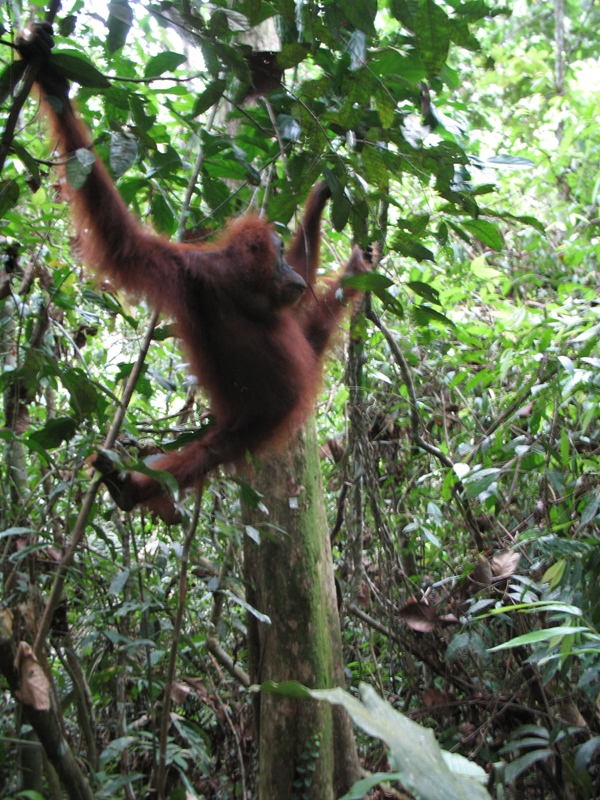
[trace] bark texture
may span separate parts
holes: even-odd
[[[249,649],[251,682],[296,680],[313,689],[343,685],[341,638],[331,555],[314,426],[312,421],[284,453],[273,455],[263,462],[254,483],[270,513],[244,508],[244,521],[261,531],[260,546],[246,536],[245,561],[248,601],[257,609],[270,617],[271,625],[249,617]],[[257,707],[259,740],[260,800],[297,799],[332,800],[345,792],[360,775],[351,723],[344,710],[320,703],[292,700],[265,693],[258,696]]]

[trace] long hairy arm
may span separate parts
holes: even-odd
[[[126,207],[100,159],[93,151],[87,131],[75,111],[69,98],[69,83],[52,65],[49,55],[53,42],[47,26],[36,26],[28,40],[22,40],[19,47],[22,57],[38,66],[36,82],[39,88],[44,112],[58,143],[62,176],[62,191],[72,207],[73,219],[77,232],[77,248],[83,260],[92,268],[111,279],[117,285],[137,295],[145,295],[153,304],[172,310],[177,308],[177,298],[181,296],[180,281],[181,270],[189,264],[189,251],[186,247],[173,244],[145,230]],[[95,160],[81,188],[69,186],[65,167],[69,159],[77,158],[77,152],[85,149],[95,154]]]
[[[287,261],[295,270],[310,286],[314,284],[319,263],[319,256],[321,233],[321,219],[324,208],[331,195],[329,188],[325,182],[321,181],[313,187],[306,204],[299,227],[286,254]]]
[[[319,296],[307,310],[302,320],[302,324],[306,337],[317,356],[321,355],[327,347],[340,319],[348,307],[356,303],[362,295],[361,291],[343,282],[342,278],[372,271],[373,265],[373,249],[369,247],[363,251],[356,245],[339,277],[330,280],[325,291]]]

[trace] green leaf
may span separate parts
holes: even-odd
[[[471,262],[470,269],[473,274],[477,277],[484,280],[493,280],[497,278],[502,277],[502,273],[497,269],[487,266],[486,261],[484,256],[478,256]]]
[[[137,142],[133,136],[115,132],[111,134],[110,149],[110,165],[115,178],[122,176],[137,160],[138,152]]]
[[[118,573],[113,579],[108,590],[109,594],[116,595],[120,595],[128,581],[130,576],[130,569],[124,569]]]
[[[435,258],[433,252],[417,241],[405,239],[397,239],[392,242],[392,247],[403,256],[413,258],[420,262],[427,260],[434,262]]]
[[[40,532],[37,530],[32,528],[26,527],[17,526],[6,529],[0,532],[0,538],[7,538],[13,536],[22,536],[32,534],[37,534]]]
[[[102,766],[119,756],[128,748],[132,746],[136,741],[135,737],[131,736],[124,736],[112,740],[102,752],[99,761],[101,766]]]
[[[375,106],[378,114],[381,125],[384,130],[391,128],[394,122],[396,106],[396,102],[392,93],[387,90],[385,86],[381,84],[377,84],[374,93]]]
[[[259,686],[255,686],[251,687],[253,691],[263,691],[270,694],[282,696],[294,699],[311,699],[312,695],[311,691],[296,681],[290,681],[279,683],[272,681],[267,681]]]
[[[375,147],[365,143],[362,153],[362,158],[365,171],[364,177],[368,179],[370,183],[374,183],[381,191],[387,193],[389,185],[389,178],[388,171],[380,151]]]
[[[394,781],[402,781],[402,773],[388,773],[376,772],[355,782],[349,791],[338,800],[363,800],[369,791],[381,783],[388,783]]]
[[[577,773],[580,773],[590,765],[596,752],[600,746],[600,736],[593,736],[590,740],[583,743],[577,747],[574,765]]]
[[[82,188],[88,176],[92,172],[92,167],[96,159],[95,154],[86,148],[80,148],[71,156],[67,160],[65,169],[68,183],[73,189],[77,190]]]
[[[428,284],[421,281],[412,281],[407,283],[407,286],[420,297],[429,302],[441,306],[438,290]]]
[[[185,55],[170,51],[165,51],[151,58],[146,65],[144,72],[144,77],[149,78],[160,76],[166,72],[174,72],[180,66],[188,60]]]
[[[139,134],[143,134],[149,131],[156,121],[156,114],[147,114],[145,105],[142,98],[138,94],[132,93],[127,90],[118,90],[114,87],[116,95],[122,95],[123,103],[125,108],[129,107]],[[114,95],[111,91],[111,100],[114,99]]]
[[[369,291],[374,292],[382,291],[393,285],[393,281],[383,274],[374,272],[370,272],[350,276],[343,279],[343,283],[365,292]]]
[[[466,49],[476,52],[480,50],[480,46],[478,41],[475,36],[471,33],[468,23],[464,20],[456,19],[452,19],[450,22],[450,37],[452,42],[457,45]]]
[[[31,432],[28,437],[29,440],[48,450],[57,448],[64,442],[73,438],[77,432],[78,428],[78,424],[76,420],[70,417],[52,419],[47,421],[43,428],[36,431]]]
[[[58,29],[60,36],[67,38],[71,36],[74,32],[76,28],[77,22],[77,16],[74,14],[69,14],[64,17],[60,20],[58,25]]]
[[[152,337],[153,341],[165,341],[170,338],[177,337],[177,329],[175,323],[167,323],[155,328]]]
[[[504,775],[505,783],[508,784],[515,780],[520,774],[531,767],[535,763],[541,760],[544,760],[555,755],[553,750],[546,748],[541,748],[527,753],[511,762],[505,766]]]
[[[594,520],[598,512],[599,500],[598,493],[595,491],[584,494],[583,501],[584,504],[581,513],[579,528],[580,530]]]
[[[223,77],[211,83],[206,88],[196,99],[192,113],[192,117],[198,117],[220,100],[227,85],[227,82]]]
[[[408,30],[414,30],[414,19],[407,0],[389,0],[389,7],[391,12],[394,17],[405,25]]]
[[[309,50],[306,46],[298,43],[296,43],[283,45],[281,52],[278,53],[275,63],[277,67],[284,70],[295,67],[305,59],[308,54]]]
[[[41,183],[41,180],[38,163],[29,153],[24,147],[13,141],[11,148],[13,151],[19,158],[25,166],[30,174],[35,184],[39,187]]]
[[[545,571],[542,577],[542,583],[549,583],[552,590],[553,589],[560,584],[568,562],[564,559],[559,559]]]
[[[376,37],[377,33],[374,23],[375,17],[377,13],[377,0],[338,0],[338,5],[348,21],[357,29],[363,32],[369,36]]]
[[[128,0],[112,0],[108,5],[109,15],[106,24],[108,29],[108,33],[106,41],[109,52],[114,53],[124,46],[133,21],[133,10],[130,8]]]
[[[475,472],[463,479],[463,483],[465,487],[465,493],[468,498],[473,498],[484,492],[495,482],[500,478],[500,470],[496,468],[489,468]]]
[[[20,193],[19,187],[15,180],[10,179],[0,181],[0,219],[4,217],[8,211],[16,205],[19,199]]]
[[[157,230],[163,232],[171,234],[175,232],[176,220],[171,208],[161,193],[156,193],[152,196],[151,203],[151,212],[154,225]]]
[[[27,65],[25,61],[15,61],[5,67],[0,75],[0,105],[4,104],[7,99],[15,87],[21,79],[23,75]]]
[[[90,380],[85,372],[80,368],[70,368],[61,374],[61,379],[65,388],[69,391],[70,397],[70,405],[76,417],[80,420],[90,417],[96,412],[99,395],[96,385]]]
[[[515,611],[527,613],[546,613],[554,611],[572,616],[583,616],[583,610],[570,604],[554,601],[531,601],[533,602],[513,604],[492,609],[484,616],[505,613],[511,613]],[[547,582],[543,576],[542,583]]]
[[[522,156],[512,156],[508,154],[503,154],[501,155],[493,156],[485,159],[485,164],[491,166],[508,166],[512,168],[518,168],[531,169],[535,167],[535,163],[532,160]]]
[[[475,765],[468,768],[468,778],[462,760],[446,759],[446,755],[440,748],[432,731],[412,721],[379,697],[371,687],[363,683],[359,687],[362,701],[339,688],[316,690],[309,690],[293,681],[279,685],[269,682],[261,685],[260,690],[298,699],[306,698],[306,693],[314,699],[345,707],[353,722],[370,736],[383,740],[389,746],[389,760],[396,773],[388,776],[388,780],[398,776],[401,783],[415,795],[425,800],[489,800],[489,795],[483,785],[488,780],[485,771]],[[363,796],[350,792],[343,800]]]
[[[342,191],[332,196],[331,207],[331,220],[336,231],[342,231],[348,221],[351,209],[351,204],[348,198]]]
[[[259,611],[244,600],[227,589],[221,589],[222,594],[230,597],[234,603],[240,606],[261,622],[265,624],[271,624],[271,620],[269,616]]]
[[[565,626],[563,627],[553,627],[534,631],[514,638],[507,642],[505,642],[490,649],[491,652],[518,647],[522,645],[548,641],[557,638],[559,639],[568,636],[580,633],[591,633],[588,627],[577,626],[575,627]]]
[[[418,9],[414,17],[414,29],[416,37],[419,56],[430,77],[437,77],[447,59],[449,50],[451,24],[446,12],[432,0],[419,0]]]
[[[481,242],[494,250],[498,251],[502,250],[503,244],[503,240],[500,232],[495,224],[485,220],[480,219],[476,220],[464,220],[460,223]]]
[[[416,323],[420,326],[426,327],[433,321],[440,322],[444,325],[451,328],[455,327],[454,323],[446,316],[426,305],[423,304],[412,308],[412,313]]]
[[[93,65],[91,61],[77,51],[57,51],[52,53],[49,60],[52,67],[70,80],[75,82],[82,86],[101,89],[110,88],[111,84],[107,78]]]

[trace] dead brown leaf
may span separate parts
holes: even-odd
[[[19,697],[22,702],[38,711],[47,711],[51,708],[50,691],[50,683],[29,644],[25,642],[19,642],[14,663],[16,669],[20,674],[20,682]]]
[[[469,581],[478,586],[478,587],[491,585],[492,579],[492,569],[490,563],[484,557],[480,557],[475,567],[469,576]]]
[[[191,691],[189,684],[178,682],[172,685],[171,694],[171,698],[172,702],[176,704],[183,705],[186,701]]]
[[[587,727],[587,723],[581,713],[572,701],[568,700],[564,700],[560,704],[558,712],[561,719],[569,725],[576,727],[583,728]]]
[[[422,602],[414,601],[403,607],[399,612],[400,619],[412,629],[421,632],[425,633],[433,631],[436,627],[438,623],[438,618],[434,608]]]
[[[432,713],[436,716],[444,716],[450,713],[448,706],[450,699],[448,694],[445,690],[441,690],[431,687],[427,687],[422,694],[422,699],[424,706],[432,710]]]
[[[504,550],[495,554],[491,560],[491,567],[494,577],[499,579],[508,577],[516,572],[521,558],[520,554],[512,550]]]

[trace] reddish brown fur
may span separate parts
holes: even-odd
[[[359,294],[336,279],[322,293],[309,288],[294,306],[281,294],[286,288],[277,276],[281,261],[270,225],[253,215],[231,221],[217,240],[209,246],[171,243],[143,229],[128,211],[98,158],[82,189],[64,188],[72,204],[79,248],[85,261],[102,275],[136,296],[144,296],[156,307],[174,316],[195,374],[209,396],[216,421],[203,438],[178,452],[153,460],[152,467],[173,473],[181,489],[201,483],[208,472],[222,463],[235,462],[277,440],[281,441],[303,422],[312,409],[321,376],[321,358],[346,304]],[[287,253],[288,261],[312,288],[318,268],[321,215],[330,193],[324,183],[315,186],[308,200],[301,225]],[[41,68],[40,81],[43,98],[53,94],[52,104],[44,103],[62,154],[89,147],[89,140],[68,99],[65,82]],[[106,481],[117,502],[126,509],[142,501],[161,505],[162,487],[157,481],[135,472],[124,482],[111,474]],[[359,249],[355,248],[343,274],[354,274],[369,269]],[[59,114],[54,109],[57,95],[62,107]]]

